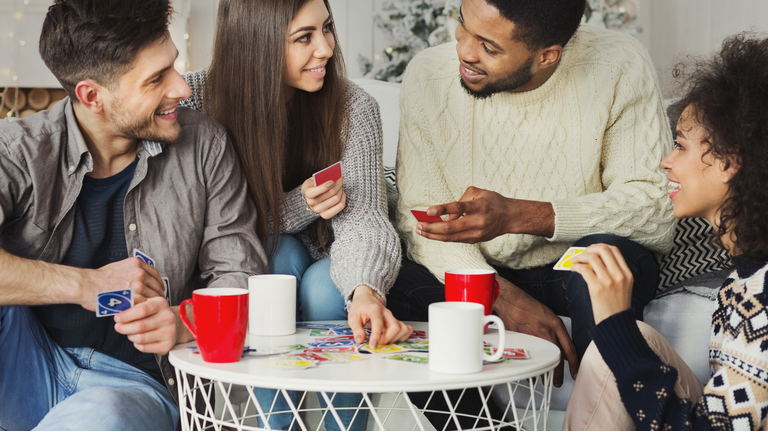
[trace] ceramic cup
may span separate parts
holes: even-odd
[[[294,334],[296,330],[296,277],[289,275],[264,274],[249,277],[250,308],[249,329],[250,334],[262,336],[280,336]]]
[[[215,363],[226,363],[238,361],[242,355],[247,331],[249,306],[248,299],[249,295],[248,290],[240,288],[205,288],[193,291],[192,298],[183,301],[180,307],[180,317],[185,325],[195,337],[200,352],[204,361]],[[188,318],[187,311],[187,305],[191,306],[194,319],[194,326]]]
[[[499,294],[499,285],[495,278],[496,274],[493,270],[473,269],[464,269],[460,270],[445,271],[445,299],[449,302],[473,302],[483,305],[485,315],[491,315],[493,306]]]
[[[486,316],[482,305],[471,302],[440,302],[429,305],[429,367],[431,371],[448,374],[467,374],[481,372],[483,365],[483,360],[496,361],[502,357],[505,344],[505,331],[503,323],[499,317],[492,315]],[[497,323],[499,330],[499,348],[495,354],[489,355],[484,352],[483,341],[484,326],[491,322]]]

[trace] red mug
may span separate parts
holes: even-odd
[[[205,288],[193,291],[191,299],[184,300],[180,307],[180,317],[185,325],[195,337],[200,352],[204,361],[214,363],[227,363],[239,361],[242,355],[246,337],[248,321],[248,290],[240,288]],[[186,311],[187,304],[193,307],[194,325],[190,323]]]
[[[498,297],[500,288],[498,283],[495,278],[496,274],[493,270],[471,269],[464,269],[460,270],[445,271],[445,300],[448,302],[472,302],[482,304],[484,307],[485,316],[492,315],[493,304]]]

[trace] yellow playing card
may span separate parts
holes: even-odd
[[[576,256],[584,252],[587,249],[584,247],[570,247],[553,268],[556,270],[570,271],[570,269],[573,265],[572,259]]]
[[[405,351],[404,349],[398,346],[394,345],[379,345],[374,350],[370,345],[366,344],[360,348],[360,350],[376,354],[385,353],[394,353],[398,352]]]

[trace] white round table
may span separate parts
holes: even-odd
[[[424,430],[424,411],[410,402],[407,392],[433,392],[433,397],[446,397],[448,410],[443,412],[454,422],[451,426],[460,429],[458,417],[475,419],[475,425],[485,422],[478,430],[496,430],[507,425],[520,429],[545,430],[553,380],[553,371],[559,362],[560,351],[553,343],[532,336],[508,331],[506,335],[506,348],[526,348],[531,358],[524,360],[513,360],[507,363],[485,365],[482,371],[474,374],[454,375],[432,372],[427,365],[386,359],[390,354],[364,354],[367,359],[348,363],[323,363],[314,368],[302,370],[292,370],[258,366],[262,362],[272,357],[244,357],[237,363],[218,364],[205,362],[200,355],[192,352],[188,347],[195,346],[194,342],[177,346],[168,356],[176,371],[179,393],[182,430],[259,430],[257,419],[268,419],[270,406],[261,406],[253,393],[253,387],[275,389],[286,398],[295,422],[301,430],[309,430],[300,415],[305,409],[301,402],[295,406],[286,395],[288,390],[315,392],[329,404],[323,416],[332,416],[344,431],[338,416],[339,409],[367,411],[374,420],[377,430],[386,430],[387,420],[394,411],[404,411],[411,414],[415,423],[414,429]],[[275,348],[311,342],[315,339],[307,329],[298,329],[295,335],[275,337],[261,337],[248,334],[246,344],[252,348]],[[483,403],[482,411],[472,415],[455,411],[446,390],[478,390]],[[488,396],[495,387],[507,387],[510,403],[504,410],[504,418],[492,418],[487,403]],[[334,408],[332,402],[335,392],[362,393],[364,398],[358,408]],[[229,399],[234,385],[246,386],[251,415],[246,408],[240,415]],[[375,406],[371,399],[371,393],[396,393],[395,400],[404,399],[408,408]],[[514,394],[519,387],[527,388],[531,394],[526,407],[513,407]],[[215,387],[224,395],[223,409],[218,414],[209,401]],[[492,325],[483,339],[497,347],[498,332]],[[417,330],[427,330],[429,324],[422,322],[408,322]],[[202,413],[195,409],[197,400],[202,394],[205,407]],[[541,380],[543,384],[543,391],[535,388]],[[408,353],[426,357],[428,354]],[[269,428],[268,421],[263,427]]]

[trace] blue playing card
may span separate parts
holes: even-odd
[[[114,315],[133,306],[134,305],[133,292],[129,288],[128,290],[120,290],[98,293],[96,296],[96,317],[102,317]]]
[[[153,259],[144,253],[138,250],[139,249],[134,249],[133,252],[133,257],[137,257],[138,258],[144,262],[152,266],[152,267],[156,267]]]
[[[308,346],[318,348],[332,348],[341,347],[356,346],[357,344],[353,339],[348,341],[324,342],[315,342],[307,343]]]

